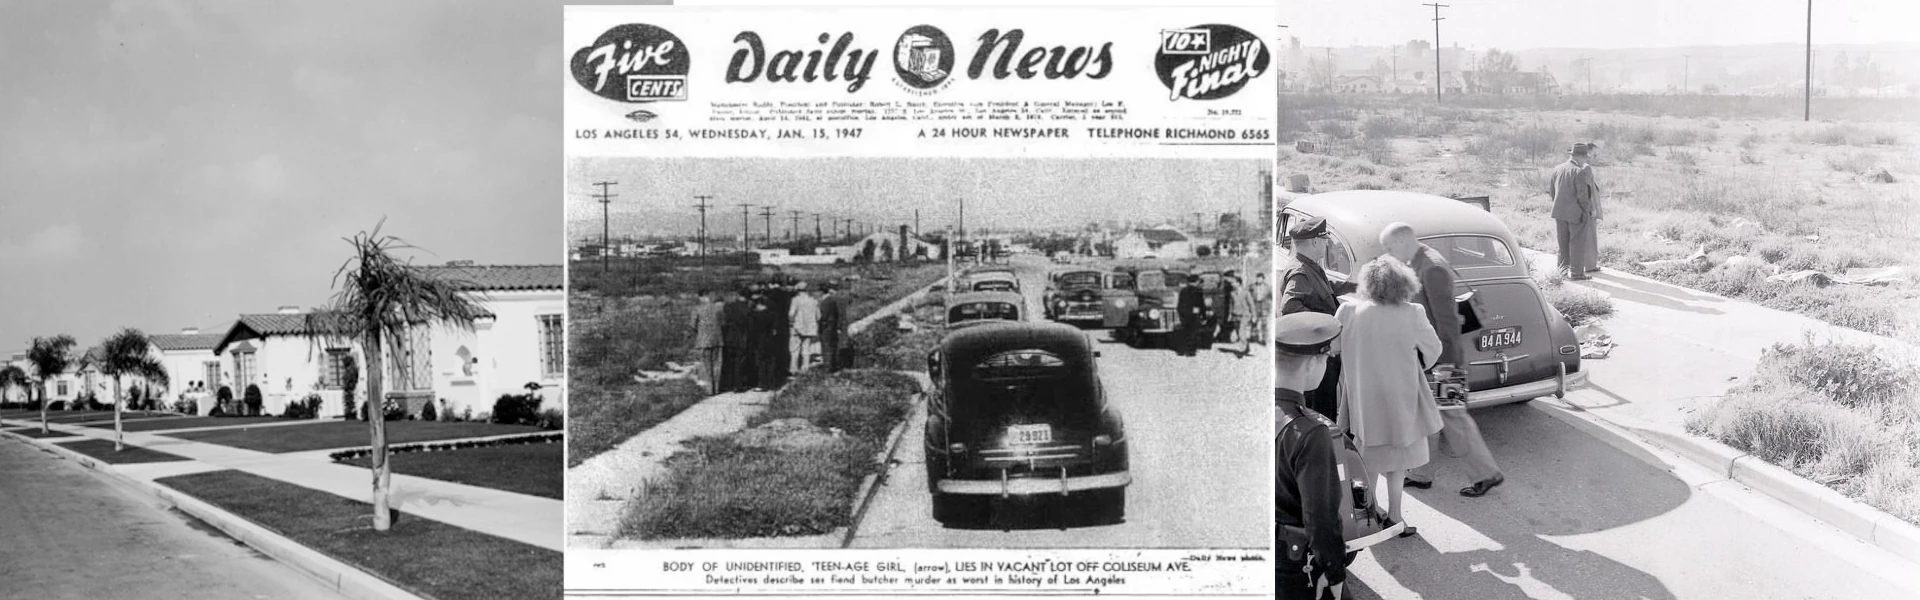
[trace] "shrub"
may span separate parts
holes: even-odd
[[[174,403],[173,408],[175,412],[191,415],[197,413],[197,403],[193,400],[182,398]]]
[[[47,410],[54,411],[66,410],[68,406],[68,401],[62,400],[57,400],[48,404]]]
[[[234,398],[232,390],[229,386],[222,385],[216,392],[216,406],[218,414],[211,414],[211,416],[227,416],[232,408],[231,404]]]
[[[544,429],[557,430],[564,429],[565,423],[565,418],[564,414],[560,409],[549,408],[540,411],[537,419],[535,425]]]
[[[1597,322],[1613,314],[1614,310],[1610,297],[1603,293],[1582,287],[1555,284],[1546,286],[1544,290],[1550,304],[1566,318],[1570,324],[1576,327]]]
[[[1920,375],[1912,365],[1889,358],[1882,349],[1867,345],[1836,343],[1814,344],[1810,342],[1802,345],[1777,344],[1762,354],[1762,364],[1785,376],[1788,380],[1822,394],[1833,401],[1852,407],[1898,403],[1909,398],[1920,389]]]
[[[520,425],[532,425],[537,423],[539,419],[539,410],[543,400],[539,395],[530,394],[506,394],[499,397],[493,407],[491,418],[491,422],[503,424]]]
[[[1415,128],[1413,124],[1405,120],[1392,116],[1375,114],[1365,121],[1362,126],[1362,130],[1367,138],[1377,140],[1382,140],[1399,137],[1407,137],[1413,135]]]
[[[420,420],[427,421],[436,421],[438,414],[434,401],[429,401],[423,405],[420,416]],[[443,399],[438,402],[444,402]]]
[[[257,385],[249,384],[245,389],[244,402],[247,415],[254,416],[260,415],[263,404],[263,397],[261,391]]]
[[[341,414],[343,419],[352,419],[357,412],[354,407],[358,405],[354,399],[360,376],[356,360],[351,353],[347,353],[342,360],[343,367],[341,384],[342,394]],[[360,417],[364,421],[364,414]]]
[[[295,401],[289,402],[282,416],[291,419],[312,419],[317,417],[322,406],[323,400],[318,394],[310,394],[305,397]]]

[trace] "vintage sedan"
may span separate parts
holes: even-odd
[[[1566,391],[1585,385],[1586,374],[1581,371],[1580,346],[1569,323],[1549,302],[1534,279],[1510,229],[1490,212],[1454,199],[1418,193],[1391,191],[1346,191],[1309,195],[1294,200],[1280,213],[1280,231],[1296,220],[1315,217],[1325,219],[1329,233],[1328,256],[1316,257],[1332,279],[1346,282],[1357,266],[1386,253],[1379,240],[1380,231],[1395,221],[1411,224],[1422,243],[1445,256],[1456,272],[1455,307],[1462,315],[1463,331],[1438,333],[1458,336],[1466,373],[1468,408],[1523,401],[1546,395],[1564,396]]]
[[[949,329],[983,322],[1002,321],[1019,321],[1023,319],[1025,299],[1020,294],[1002,291],[990,291],[988,292],[965,292],[952,295],[946,300],[946,324]]]
[[[1176,330],[1179,324],[1177,305],[1179,289],[1185,284],[1188,273],[1163,269],[1144,269],[1135,273],[1133,281],[1137,304],[1130,312],[1127,322],[1123,327],[1114,331],[1114,339],[1135,347],[1165,346],[1167,337]]]
[[[979,269],[967,273],[963,280],[966,284],[964,289],[968,291],[995,291],[1020,292],[1019,278],[1009,269]]]
[[[1063,519],[1089,518],[1096,523],[1114,523],[1124,520],[1126,487],[1131,483],[1127,439],[1120,415],[1107,402],[1095,359],[1098,355],[1087,335],[1075,327],[1047,322],[985,324],[951,332],[928,357],[929,375],[938,391],[930,397],[925,425],[925,465],[934,519],[944,524],[995,524],[1004,510],[1043,500],[1061,500]],[[1063,509],[1076,501],[1090,506]]]
[[[1042,298],[1045,314],[1051,320],[1098,327],[1119,327],[1124,325],[1137,302],[1131,289],[1131,278],[1126,279],[1127,288],[1112,287],[1120,280],[1098,269],[1071,268],[1053,272],[1049,278],[1049,286]]]

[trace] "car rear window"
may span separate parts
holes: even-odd
[[[1097,273],[1076,272],[1065,274],[1059,277],[1058,281],[1061,286],[1099,286],[1101,283],[1101,276]]]
[[[988,280],[976,282],[973,288],[976,291],[1010,291],[1014,289],[1014,285],[1011,281],[1001,280]]]
[[[1018,320],[1018,307],[1010,303],[1002,302],[977,302],[958,305],[949,310],[949,322],[954,323],[965,321],[986,319],[1009,320]]]
[[[1515,262],[1514,257],[1505,242],[1495,237],[1480,235],[1451,235],[1426,238],[1422,240],[1424,244],[1441,253],[1454,269],[1488,267],[1514,266]]]

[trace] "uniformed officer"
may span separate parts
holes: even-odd
[[[1292,222],[1287,233],[1292,245],[1295,262],[1282,276],[1279,313],[1283,315],[1306,312],[1334,315],[1339,307],[1338,297],[1355,291],[1357,286],[1350,282],[1332,282],[1321,265],[1328,252],[1327,225],[1323,219],[1311,218]],[[1324,377],[1313,385],[1302,389],[1305,393],[1307,406],[1331,419],[1338,419],[1337,389],[1341,371],[1339,357],[1328,357]]]
[[[1281,551],[1276,564],[1277,598],[1319,599],[1323,597],[1344,598],[1347,557],[1341,511],[1347,489],[1338,474],[1332,421],[1304,405],[1304,390],[1320,381],[1326,369],[1328,347],[1340,330],[1340,322],[1332,316],[1313,312],[1299,312],[1279,317],[1274,324],[1276,440],[1275,450],[1277,546]]]

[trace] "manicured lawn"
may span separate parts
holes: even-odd
[[[178,461],[191,460],[185,457],[125,444],[124,450],[115,452],[113,440],[94,439],[62,444],[63,447],[88,456],[102,460],[110,464],[127,464]]]
[[[416,593],[441,600],[492,598],[561,598],[563,555],[559,552],[399,513],[389,532],[372,531],[370,504],[234,470],[161,478],[157,482],[240,516],[313,549],[376,574]]]
[[[67,433],[50,429],[43,435],[40,428],[36,426],[20,429],[8,429],[7,431],[33,438],[47,438],[72,437],[76,434]]]
[[[333,421],[298,427],[257,427],[178,433],[170,437],[266,452],[279,453],[368,446],[371,442],[368,423],[356,421]],[[389,421],[386,425],[387,440],[391,444],[542,432],[538,427],[473,422]]]
[[[563,500],[564,476],[563,457],[565,446],[560,443],[542,443],[499,446],[443,451],[398,453],[389,455],[395,473]],[[364,457],[341,463],[365,468],[371,464],[370,458]]]
[[[47,420],[51,423],[75,423],[91,421],[107,421],[110,428],[114,413],[111,411],[49,411]],[[156,418],[165,417],[177,417],[179,413],[157,412],[129,411],[121,414],[123,420]],[[34,412],[31,417],[9,417],[11,418],[32,420],[37,422],[39,418],[38,413]]]
[[[294,422],[295,420],[276,417],[181,417],[177,418],[149,420],[122,423],[122,430],[130,432],[156,431],[221,426],[237,426],[255,423]],[[112,429],[112,422],[88,424],[87,427],[94,427]]]

